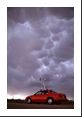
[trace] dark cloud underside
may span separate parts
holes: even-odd
[[[47,87],[57,91],[65,93],[68,97],[72,97],[73,99],[74,93],[74,8],[70,7],[37,7],[33,8],[29,7],[27,8],[19,7],[21,8],[15,7],[8,7],[7,10],[8,21],[7,32],[8,32],[7,39],[7,65],[8,71],[7,69],[8,75],[7,74],[8,85],[7,83],[8,89],[8,94],[30,94],[42,88],[42,84],[40,83],[39,78],[41,77],[46,79],[45,83]]]

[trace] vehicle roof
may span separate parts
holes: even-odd
[[[41,90],[43,89],[39,90],[41,91],[45,91],[56,92],[50,89]]]

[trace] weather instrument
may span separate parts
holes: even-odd
[[[39,79],[41,84],[42,84],[44,90],[48,89],[47,88],[47,86],[45,84],[46,79],[40,77],[40,79]]]

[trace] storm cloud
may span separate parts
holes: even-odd
[[[39,79],[41,76],[44,80],[45,78],[45,83],[47,87],[56,91],[64,93],[70,98],[74,98],[74,8],[70,7],[48,7],[50,8],[44,7],[39,8],[41,7],[30,8],[32,7],[25,8],[19,7],[21,8],[13,7],[15,8],[8,7],[7,10],[7,39],[7,84],[8,94],[13,95],[17,94],[21,94],[24,95],[33,93],[37,91],[42,88],[42,84],[41,84]]]

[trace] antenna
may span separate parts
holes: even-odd
[[[41,76],[39,80],[41,81],[41,82],[43,86],[44,90],[46,90],[45,82],[44,84],[45,79],[42,79]]]

